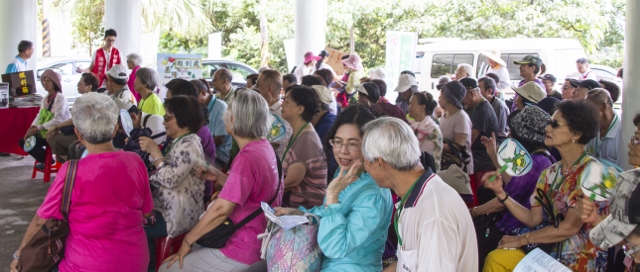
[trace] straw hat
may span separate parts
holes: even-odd
[[[484,55],[488,58],[503,66],[506,66],[506,62],[500,57],[500,51],[496,50],[491,50],[493,51],[486,51],[479,53],[483,55]]]

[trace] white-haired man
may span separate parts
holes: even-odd
[[[367,171],[380,187],[393,189],[401,199],[395,215],[394,225],[398,238],[398,263],[390,265],[385,271],[478,271],[478,256],[476,238],[473,223],[459,194],[429,169],[424,169],[420,162],[420,151],[418,141],[412,130],[405,122],[393,117],[382,117],[369,123],[364,127],[365,133],[362,145],[362,149],[365,160],[364,165]]]
[[[473,67],[469,64],[465,63],[462,63],[458,65],[456,70],[455,73],[456,76],[456,80],[459,80],[466,77],[475,78],[473,71]]]

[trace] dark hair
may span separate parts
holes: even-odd
[[[411,71],[409,70],[405,70],[401,72],[400,75],[406,74],[410,74],[411,75],[415,78],[415,74]]]
[[[619,86],[615,83],[614,82],[602,79],[598,81],[600,84],[604,85],[604,89],[608,91],[613,102],[615,103],[618,99],[620,95],[620,90]]]
[[[500,82],[500,76],[495,73],[492,72],[490,73],[485,74],[485,77],[489,77],[493,79],[495,83]]]
[[[136,115],[140,115],[142,112],[136,105],[132,105],[128,110],[129,113],[132,113]]]
[[[21,41],[20,41],[18,45],[18,49],[19,53],[22,53],[33,47],[33,43],[31,41],[23,40]]]
[[[368,98],[369,102],[372,104],[376,104],[380,98],[380,94],[379,89],[375,83],[371,82],[367,82],[363,84],[363,86],[368,94],[366,95],[362,93],[357,94],[359,95],[363,95]]]
[[[534,75],[538,76],[536,75],[540,72],[541,66],[542,65],[534,64],[528,63],[530,64],[525,64],[529,67],[535,66],[533,67],[535,67],[534,71]]]
[[[192,79],[194,80],[190,80],[190,81],[194,86],[196,89],[198,94],[200,94],[201,91],[205,91],[208,94],[210,89],[207,82],[203,79]]]
[[[511,127],[511,121],[514,117],[522,112],[521,110],[517,110],[508,115],[507,119],[507,123],[510,129],[510,137],[516,140],[521,143],[526,150],[530,153],[531,153],[539,149],[546,149],[544,142],[540,143],[535,143],[528,140],[524,139],[518,135],[516,130]]]
[[[296,83],[297,85],[297,78],[294,74],[291,73],[283,75],[283,83],[285,80],[287,81],[291,84]]]
[[[125,79],[118,78],[114,78],[114,77],[108,74],[106,75],[108,76],[110,81],[114,82],[115,84],[120,85],[122,86],[127,85],[127,80]]]
[[[380,79],[375,79],[371,80],[371,82],[377,85],[379,90],[380,96],[382,97],[386,96],[387,90],[387,86],[385,81]]]
[[[599,117],[597,111],[591,103],[585,100],[576,101],[566,100],[556,105],[558,110],[564,117],[571,132],[576,133],[583,133],[578,140],[578,143],[585,145],[596,136],[599,125]]]
[[[251,74],[246,77],[247,84],[248,83],[250,83],[251,86],[255,85],[257,82],[257,81],[259,74]]]
[[[314,75],[316,75],[320,77],[324,80],[325,84],[326,87],[330,87],[329,86],[333,80],[333,74],[330,70],[326,69],[321,69],[314,72]]]
[[[490,77],[486,76],[481,78],[478,80],[478,84],[480,82],[484,82],[484,86],[485,90],[491,89],[492,90],[492,94],[493,96],[496,92],[496,81],[495,81]]]
[[[640,124],[640,113],[637,113],[633,119],[633,123],[636,127],[637,126]]]
[[[196,98],[192,96],[178,95],[166,100],[165,100],[164,104],[166,111],[172,113],[175,117],[177,123],[180,128],[188,128],[190,132],[195,133],[203,127],[204,123],[204,119],[202,114],[201,107]]]
[[[112,36],[117,37],[117,32],[113,29],[109,29],[105,31],[104,38],[102,39],[106,39],[108,36]]]
[[[231,73],[227,68],[222,67],[215,70],[214,69],[213,73],[211,73],[211,77],[213,78],[213,74],[214,76],[215,72],[220,71],[220,76],[225,79],[230,83],[232,82],[233,78],[232,74]]]
[[[620,68],[617,73],[617,77],[622,79],[623,77],[623,68]]]
[[[335,121],[325,136],[323,140],[323,145],[327,156],[332,156],[333,152],[332,147],[329,143],[329,139],[333,139],[338,129],[343,125],[347,124],[351,124],[356,125],[358,129],[361,137],[365,134],[363,128],[365,124],[372,120],[376,119],[376,117],[369,107],[361,104],[356,104],[345,109],[337,116]]]
[[[91,90],[92,92],[96,92],[99,86],[99,81],[96,75],[92,73],[88,72],[90,73],[82,73],[81,78],[82,82],[86,85],[91,85]]]
[[[349,58],[350,54],[346,54],[342,56],[341,59],[344,60]]]
[[[195,86],[190,82],[184,79],[177,78],[171,80],[165,85],[167,89],[167,91],[170,91],[172,96],[177,96],[182,95],[189,96],[193,97],[197,99],[198,97],[198,93],[199,93]]]
[[[425,113],[428,117],[432,115],[434,111],[438,104],[437,103],[434,99],[433,95],[427,92],[416,92],[418,93],[413,93],[412,96],[416,98],[419,104],[425,106]]]
[[[319,107],[320,99],[318,95],[314,89],[310,87],[301,85],[294,85],[287,94],[287,99],[291,99],[296,104],[305,108],[301,115],[302,119],[307,122],[311,122],[314,115],[319,111]]]
[[[298,85],[294,84],[289,86],[285,89],[285,95],[293,88],[296,86],[300,86],[302,85]],[[302,86],[304,86],[303,84]]]
[[[322,65],[324,57],[328,57],[329,55],[329,54],[326,50],[322,50],[319,54],[319,55],[321,58],[321,59],[317,61],[315,65],[317,70],[319,70],[321,65]]]
[[[589,63],[588,59],[584,58],[580,58],[576,60],[576,63],[585,64],[589,64]]]
[[[314,75],[305,75],[307,76],[303,76],[301,80],[301,85],[308,86],[310,87],[314,85],[319,85],[326,86],[325,82],[324,81],[321,77]]]

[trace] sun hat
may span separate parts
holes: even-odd
[[[61,76],[56,72],[51,69],[47,69],[42,73],[41,78],[44,77],[46,77],[53,81],[54,85],[55,83],[60,90],[62,88],[61,83]]]
[[[507,117],[507,121],[512,133],[519,138],[525,141],[536,144],[544,144],[546,133],[545,128],[548,124],[550,117],[550,115],[542,109],[533,105],[525,106],[525,108],[521,111],[515,111]]]
[[[128,69],[124,65],[118,64],[119,65],[115,65],[110,68],[107,73],[108,75],[115,79],[121,79],[127,81],[128,79],[127,71]]]
[[[459,81],[452,81],[447,83],[443,86],[441,90],[441,94],[446,98],[448,102],[461,109],[464,107],[461,102],[463,98],[466,94],[467,90]]]
[[[483,55],[484,55],[488,58],[503,66],[506,66],[506,64],[504,60],[500,57],[500,51],[496,50],[491,50],[493,51],[486,51],[479,53]]]
[[[412,86],[417,86],[417,82],[416,78],[412,75],[407,73],[408,74],[401,74],[398,81],[398,85],[395,89],[395,92],[402,93],[406,92]]]
[[[304,63],[306,64],[313,60],[315,60],[317,61],[321,59],[321,57],[314,55],[311,51],[304,53]]]
[[[312,85],[311,88],[313,88],[315,90],[319,97],[321,102],[328,105],[332,103],[333,101],[331,92],[327,87],[320,85]]]
[[[533,81],[531,81],[526,83],[520,87],[514,88],[514,91],[524,98],[532,102],[537,103],[539,102],[547,96],[546,93],[539,84]]]
[[[362,63],[361,59],[358,55],[354,53],[355,54],[350,54],[348,58],[343,60],[342,59],[342,63],[348,67],[357,71],[360,71],[364,69]]]
[[[473,194],[471,189],[469,176],[461,169],[457,165],[453,164],[445,170],[438,171],[437,175],[441,177],[442,180],[454,189],[460,194],[467,195],[471,195]]]

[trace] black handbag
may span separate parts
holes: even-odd
[[[233,234],[237,230],[244,226],[263,212],[262,208],[258,208],[258,209],[238,223],[236,225],[229,217],[222,223],[218,226],[206,234],[196,241],[196,243],[203,247],[212,248],[223,248],[228,240]],[[275,194],[268,203],[270,206],[278,195],[278,191],[282,180],[282,168],[280,160],[276,153],[276,157],[278,172],[278,178],[279,180],[277,189]]]
[[[445,152],[442,152],[441,163],[441,170],[446,170],[451,165],[456,165],[462,169],[466,172],[467,165],[469,165],[470,161],[470,156],[466,151],[466,147],[458,144],[452,141],[447,139],[443,139],[443,144],[449,145],[449,151]]]

